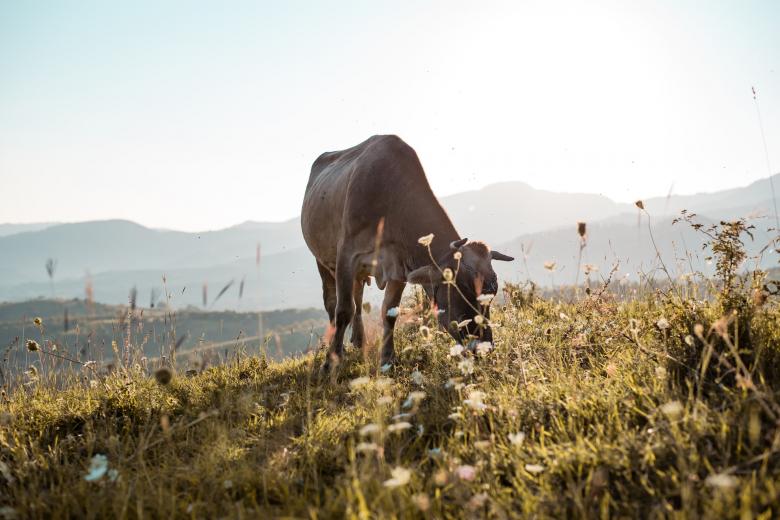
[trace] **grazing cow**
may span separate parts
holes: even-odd
[[[363,346],[364,334],[361,315],[364,284],[373,276],[379,288],[385,290],[381,312],[384,326],[381,360],[382,365],[394,362],[393,330],[402,293],[407,282],[421,284],[438,309],[440,325],[458,341],[474,336],[492,342],[492,334],[487,322],[490,308],[477,298],[481,294],[495,294],[498,289],[497,278],[490,260],[512,261],[512,257],[491,250],[482,242],[471,242],[459,236],[445,211],[434,196],[416,152],[396,135],[372,136],[357,146],[341,151],[324,153],[314,162],[306,189],[301,216],[303,236],[316,261],[322,282],[324,304],[334,331],[323,368],[326,373],[342,358],[345,329],[352,324],[352,344]],[[421,238],[433,234],[429,248],[421,244]],[[459,327],[455,324],[471,321]]]

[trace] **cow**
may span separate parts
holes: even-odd
[[[378,287],[385,291],[381,310],[383,333],[380,362],[382,366],[396,362],[393,340],[393,331],[403,290],[407,283],[420,284],[437,309],[439,325],[458,342],[476,338],[492,343],[492,334],[489,324],[489,296],[497,292],[499,284],[490,260],[511,261],[512,257],[490,249],[486,244],[460,237],[449,217],[432,192],[415,150],[395,135],[376,135],[349,149],[323,153],[313,163],[302,206],[301,223],[304,240],[314,256],[321,279],[324,304],[332,329],[328,354],[320,370],[327,373],[342,359],[345,330],[352,325],[351,342],[357,347],[363,347],[362,301],[364,286],[374,278]]]

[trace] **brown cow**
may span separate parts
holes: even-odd
[[[315,257],[322,281],[324,305],[335,329],[323,370],[327,372],[343,356],[343,341],[346,328],[352,323],[352,343],[362,347],[364,336],[361,314],[364,284],[373,276],[379,288],[385,290],[382,312],[384,328],[381,361],[382,365],[394,362],[393,330],[402,293],[407,282],[421,284],[438,309],[440,325],[458,341],[471,337],[492,341],[491,329],[485,325],[490,311],[476,299],[481,294],[495,294],[498,288],[497,277],[491,266],[491,259],[509,261],[513,258],[489,249],[485,244],[460,238],[448,216],[433,194],[416,152],[396,135],[374,136],[347,150],[323,153],[313,164],[303,203],[301,217],[303,237]],[[433,234],[430,250],[419,243],[419,238]],[[444,279],[448,267],[454,275],[451,284]],[[470,323],[459,328],[453,322],[460,323],[470,319]],[[484,319],[473,320],[480,311]],[[432,263],[431,253],[438,266]]]

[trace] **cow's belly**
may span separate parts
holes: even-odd
[[[340,182],[335,182],[331,175],[326,175],[324,171],[308,190],[304,198],[301,220],[304,239],[309,248],[319,262],[330,269],[335,271],[337,246],[342,233],[342,219],[346,196],[345,186],[342,187]]]

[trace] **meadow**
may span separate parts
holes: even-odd
[[[65,384],[51,382],[40,372],[2,393],[0,408],[0,515],[9,518],[122,518],[126,517],[257,518],[773,518],[780,507],[780,317],[775,286],[763,271],[748,269],[742,243],[750,229],[742,220],[705,229],[717,277],[674,276],[662,266],[629,290],[608,272],[582,286],[540,295],[532,285],[505,285],[503,298],[490,310],[496,348],[465,349],[436,328],[428,303],[417,294],[403,302],[395,340],[400,362],[394,367],[377,367],[377,337],[364,350],[349,349],[344,363],[326,381],[319,378],[322,350],[274,362],[258,354],[235,355],[224,364],[187,372],[165,364],[120,363],[110,373],[83,366],[74,368]]]

